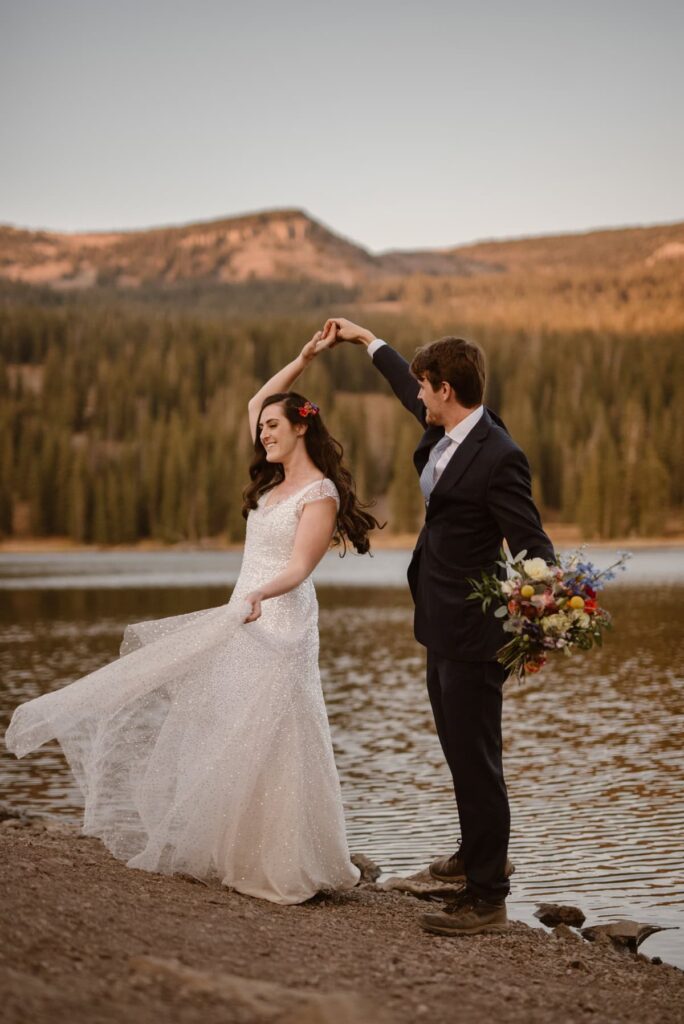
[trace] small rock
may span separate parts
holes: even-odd
[[[596,942],[605,937],[616,946],[620,948],[627,948],[633,952],[637,952],[639,945],[651,935],[666,929],[652,924],[622,920],[606,925],[596,925],[582,929],[582,935],[590,941]]]
[[[582,941],[581,937],[566,924],[558,924],[553,930],[553,934],[557,939],[565,941],[571,941],[577,943],[581,943]]]
[[[662,965],[663,961],[659,956],[655,956],[651,958],[651,963],[655,965]]]
[[[581,927],[584,923],[586,918],[583,912],[578,908],[571,906],[551,904],[539,904],[537,910],[534,915],[538,919],[545,925],[551,927],[562,924],[574,927]]]
[[[14,808],[4,803],[0,805],[0,823],[12,820],[22,825],[27,825],[34,821],[39,820],[41,816],[33,812]]]
[[[583,960],[579,959],[573,959],[575,960],[569,961],[568,966],[570,969],[588,971],[589,969],[587,965]]]
[[[356,854],[351,856],[352,863],[361,871],[361,882],[374,882],[379,878],[382,873],[382,869],[368,857],[362,854]]]
[[[23,818],[23,813],[5,804],[0,804],[0,822],[3,823],[8,820],[17,820]]]

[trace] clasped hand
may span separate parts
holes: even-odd
[[[323,351],[331,348],[343,341],[367,345],[374,339],[374,335],[369,331],[345,318],[339,317],[327,319],[322,329],[316,332],[302,350],[301,357],[306,364]]]

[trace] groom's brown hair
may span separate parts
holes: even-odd
[[[410,365],[411,373],[418,379],[427,378],[435,391],[444,380],[452,386],[459,404],[469,409],[482,404],[485,382],[485,363],[483,351],[477,344],[451,336],[446,336],[419,348],[416,352]]]

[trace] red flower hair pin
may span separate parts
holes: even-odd
[[[314,416],[319,413],[319,407],[313,403],[307,400],[304,405],[298,407],[298,412],[300,416],[305,417]]]

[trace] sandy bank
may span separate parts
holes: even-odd
[[[674,1024],[684,1018],[684,972],[602,944],[589,944],[573,933],[564,939],[516,922],[507,934],[448,940],[421,932],[416,920],[427,904],[412,897],[364,885],[344,896],[320,897],[300,907],[281,907],[238,895],[221,887],[131,870],[112,858],[100,843],[60,824],[6,822],[0,824],[1,925],[3,938],[0,966],[4,1022],[40,1024],[62,1019],[73,1024],[122,1021],[139,1024],[162,1020],[192,1024],[244,1024],[270,1020],[282,1024],[382,1024],[511,1022],[533,1024],[594,1021]]]

